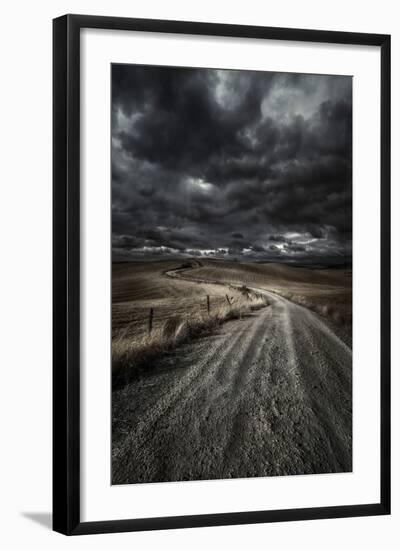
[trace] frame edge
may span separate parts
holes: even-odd
[[[79,417],[80,411],[79,392],[79,188],[79,76],[75,70],[79,63],[79,30],[70,15],[53,19],[53,530],[70,535],[80,522],[79,489],[80,480],[79,465]]]
[[[352,517],[390,514],[390,35],[233,25],[229,24],[156,20],[77,15],[64,15],[53,20],[53,314],[53,530],[66,535],[72,535],[230,525]],[[79,363],[79,166],[79,128],[80,124],[79,103],[80,88],[79,61],[79,32],[82,27],[205,35],[351,44],[381,47],[381,276],[381,502],[374,504],[230,513],[90,522],[80,522],[79,416],[80,412]]]
[[[381,46],[381,172],[381,259],[380,263],[381,285],[381,368],[380,376],[381,398],[381,503],[387,514],[391,514],[391,203],[391,69],[391,35],[386,35]]]

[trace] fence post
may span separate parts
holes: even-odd
[[[210,313],[210,298],[208,294],[207,296],[207,311],[209,315]]]
[[[149,334],[151,334],[153,326],[153,318],[154,312],[153,308],[150,308],[149,314],[148,327]]]

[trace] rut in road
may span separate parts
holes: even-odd
[[[229,478],[352,471],[352,403],[351,350],[327,323],[314,313],[275,294],[257,289],[269,296],[269,306],[243,319],[226,323],[217,334],[199,339],[177,349],[153,364],[150,372],[124,388],[113,393],[113,454],[112,458],[113,484],[148,482]]]

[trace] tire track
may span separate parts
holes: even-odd
[[[351,369],[352,351],[320,317],[305,308],[263,289],[255,288],[251,290],[267,295],[271,306],[243,319],[226,323],[217,334],[185,345],[154,365],[151,385],[144,380],[135,383],[113,397],[116,407],[129,402],[138,404],[127,415],[128,433],[115,439],[113,458],[113,483],[128,483],[206,479],[351,471]]]

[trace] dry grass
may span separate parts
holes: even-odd
[[[250,291],[243,292],[230,289],[229,297],[230,305],[224,295],[225,303],[221,302],[220,296],[213,296],[209,313],[198,308],[186,311],[183,315],[178,308],[179,313],[173,312],[170,304],[170,315],[165,319],[160,320],[149,333],[147,324],[148,318],[142,321],[141,331],[137,331],[137,322],[130,324],[113,332],[112,351],[113,387],[118,386],[126,382],[136,375],[142,369],[147,367],[151,361],[185,342],[214,331],[226,321],[240,318],[267,305],[266,298]]]
[[[196,279],[225,282],[233,284],[244,284],[272,291],[292,301],[310,309],[338,324],[351,330],[352,318],[352,277],[351,270],[345,269],[314,269],[303,267],[294,267],[282,264],[275,264],[271,263],[263,264],[227,262],[220,262],[208,260],[200,267],[186,271],[184,277]]]
[[[351,331],[352,319],[352,306],[351,302],[352,296],[350,291],[338,290],[314,292],[307,294],[304,293],[304,289],[293,289],[289,292],[276,289],[275,292],[286,298],[315,312],[324,317],[329,319],[338,325],[346,327]]]
[[[167,271],[180,269],[184,262],[177,260],[151,261],[113,264],[112,297],[112,348],[113,384],[118,383],[145,368],[158,356],[193,338],[214,331],[224,322],[247,314],[252,310],[265,305],[264,298],[252,292],[247,296],[248,286],[273,291],[326,317],[340,325],[351,334],[352,289],[351,270],[327,269],[322,270],[276,264],[261,264],[202,259],[200,263],[196,261],[190,262],[191,268],[179,271],[179,279],[165,275]],[[149,335],[148,324],[150,307],[154,312],[152,331]],[[210,313],[207,309],[207,295],[210,301]],[[228,292],[229,306],[226,296]]]
[[[180,267],[183,262],[175,261],[159,261],[155,262],[140,262],[113,265],[112,296],[112,323],[113,337],[117,337],[122,329],[127,330],[129,336],[136,337],[147,332],[147,322],[150,308],[154,308],[154,328],[162,328],[165,322],[172,317],[186,318],[188,316],[193,317],[207,313],[207,294],[210,298],[211,312],[228,304],[226,301],[227,287],[220,284],[200,284],[195,281],[188,281],[165,276],[165,272]],[[233,289],[229,289],[229,294],[234,301],[241,297],[241,293]]]

